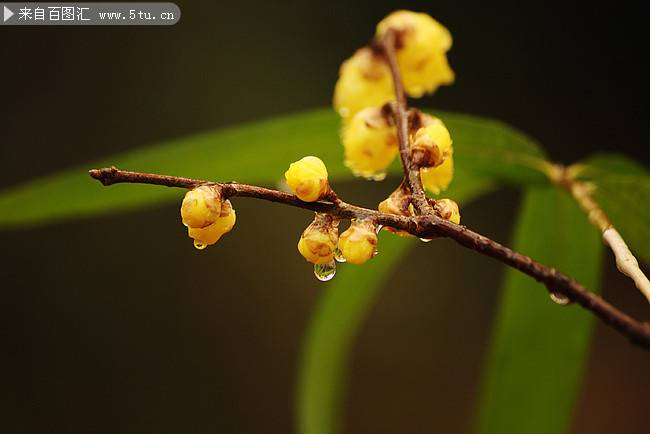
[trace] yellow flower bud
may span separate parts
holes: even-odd
[[[413,140],[412,149],[414,157],[420,153],[422,163],[424,167],[435,167],[441,165],[445,160],[451,156],[453,152],[451,135],[443,123],[438,119],[427,115],[424,120],[427,125],[417,130]]]
[[[309,262],[316,264],[327,264],[333,261],[338,239],[338,220],[333,220],[331,216],[317,214],[316,219],[304,230],[298,243],[298,249],[302,256]]]
[[[349,264],[363,264],[375,255],[377,243],[376,227],[372,222],[365,220],[353,220],[349,228],[340,235],[338,246],[343,256]]]
[[[285,173],[285,177],[288,185],[298,198],[306,202],[313,202],[318,200],[329,190],[328,177],[326,166],[318,157],[312,156],[307,156],[296,162],[290,164],[289,168]]]
[[[406,190],[401,186],[396,190],[386,199],[379,204],[378,209],[380,212],[404,216],[411,216],[414,214],[412,206],[410,202],[410,196]],[[394,229],[390,227],[384,227],[385,230],[401,236],[413,236],[405,231]]]
[[[438,194],[442,191],[446,190],[452,180],[454,171],[453,159],[453,155],[450,155],[442,164],[436,167],[428,167],[420,169],[421,179],[424,187],[434,194]]]
[[[194,245],[197,249],[201,250],[210,245],[214,244],[226,233],[232,230],[236,221],[236,214],[229,200],[227,200],[222,203],[220,216],[211,224],[202,228],[188,228],[188,234],[190,238],[194,239]]]
[[[389,68],[383,57],[367,47],[356,50],[353,56],[345,61],[341,66],[339,73],[339,78],[335,86],[333,104],[336,111],[344,118],[349,118],[364,108],[372,106],[380,106],[394,98],[392,79]]]
[[[397,47],[397,59],[402,75],[403,84],[407,93],[414,97],[420,97],[426,93],[434,92],[441,85],[447,85],[454,82],[454,74],[447,61],[446,52],[451,48],[452,40],[450,32],[441,24],[427,14],[401,10],[390,14],[377,25],[377,38],[381,39],[390,27],[398,33],[399,43]]]
[[[366,178],[379,180],[384,178],[386,170],[398,153],[398,145],[395,127],[390,125],[380,108],[370,107],[359,112],[344,125],[341,137],[345,152],[345,165],[352,170],[355,176],[362,176]]]
[[[452,222],[456,224],[460,224],[460,215],[459,208],[456,202],[450,199],[440,199],[435,201],[434,209],[439,216],[444,219]]]
[[[221,209],[221,197],[218,188],[211,186],[201,186],[187,192],[183,200],[181,208],[181,216],[184,225],[191,228],[203,228],[213,223],[219,217]]]

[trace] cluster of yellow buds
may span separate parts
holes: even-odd
[[[453,83],[454,74],[448,64],[446,54],[452,45],[451,35],[445,27],[426,14],[404,11],[399,11],[389,15],[377,25],[375,43],[358,50],[342,64],[334,95],[334,107],[343,119],[341,138],[345,151],[345,164],[355,175],[380,181],[400,151],[394,117],[396,108],[393,76],[387,57],[394,51],[381,48],[384,40],[394,44],[395,61],[400,70],[405,92],[411,97],[420,97],[437,89],[440,85]],[[362,265],[376,255],[379,227],[373,219],[352,218],[349,227],[339,235],[340,218],[317,212],[314,220],[302,233],[297,245],[299,253],[314,266],[315,275],[322,281],[331,280],[336,270],[336,261]],[[451,134],[440,119],[413,110],[409,112],[408,144],[411,160],[419,169],[423,186],[436,195],[446,189],[453,176],[453,151]],[[197,250],[213,244],[234,227],[236,216],[230,200],[223,200],[219,185],[203,185],[193,189],[186,194],[181,207],[181,217]],[[291,164],[285,174],[286,183],[299,200],[306,202],[338,201],[329,184],[327,167],[317,156],[307,156]],[[403,184],[378,206],[381,212],[410,217],[415,215],[408,186]],[[457,204],[449,199],[430,200],[434,212],[442,218],[459,225],[460,215]],[[386,228],[402,236],[411,236],[407,232]],[[395,38],[385,38],[389,31]]]
[[[411,198],[410,193],[404,185],[400,185],[390,196],[379,204],[378,210],[384,213],[410,217],[415,215],[414,209],[411,203]],[[458,205],[451,199],[446,198],[444,199],[430,199],[435,213],[440,217],[456,224],[460,224],[460,214]],[[389,227],[383,229],[401,236],[413,236],[407,232]],[[424,241],[430,241],[430,239],[421,239]]]
[[[405,90],[411,97],[420,97],[427,93],[434,92],[439,86],[453,84],[454,74],[448,63],[446,55],[452,44],[451,34],[445,27],[427,14],[401,10],[390,14],[377,25],[376,38],[380,42],[389,29],[394,29],[398,40],[397,49],[397,61],[400,69]],[[349,118],[364,108],[373,106],[378,107],[394,99],[393,86],[389,69],[382,52],[373,47],[365,47],[356,51],[353,56],[343,63],[339,72],[340,77],[336,85],[333,102],[336,110],[344,118]]]
[[[236,214],[229,200],[222,201],[221,195],[218,186],[204,185],[193,189],[187,192],[183,200],[181,208],[181,216],[183,224],[188,228],[188,236],[194,240],[194,245],[197,249],[201,250],[210,245],[214,244],[226,233],[233,229],[236,219]]]
[[[339,236],[339,229],[340,220],[327,214],[316,213],[314,220],[302,233],[297,246],[300,253],[306,260],[314,265],[315,274],[320,280],[327,281],[333,277],[336,269],[336,261],[357,264],[364,263],[373,257],[376,251],[377,239],[377,227],[372,222],[365,220],[353,220],[349,228]],[[317,157],[309,156],[291,164],[285,175],[287,183],[297,197],[306,202],[312,202],[326,198],[331,190],[328,181],[327,169],[322,161]]]
[[[377,225],[370,220],[358,219],[352,220],[349,228],[339,235],[339,220],[329,215],[317,213],[313,221],[303,232],[298,243],[298,250],[305,259],[314,265],[314,271],[317,278],[323,281],[331,280],[336,271],[336,262],[347,262],[353,264],[363,264],[375,256],[377,243]]]
[[[391,73],[384,52],[377,44],[359,50],[342,64],[334,93],[334,107],[343,119],[341,138],[345,152],[345,163],[355,175],[375,180],[385,179],[387,169],[394,160],[399,150],[396,131],[388,103],[395,99]],[[451,48],[452,40],[449,31],[433,18],[425,14],[401,10],[390,14],[378,24],[375,38],[380,43],[390,28],[396,34],[396,59],[400,70],[405,91],[412,97],[419,97],[436,90],[441,84],[451,84],[455,76],[447,61],[446,52]],[[416,123],[419,128],[410,135],[414,159],[421,165],[421,176],[424,187],[435,195],[446,189],[453,177],[453,153],[451,136],[441,120],[427,115],[420,115]]]

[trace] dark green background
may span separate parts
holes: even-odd
[[[457,74],[457,83],[422,101],[422,105],[489,116],[510,122],[541,141],[554,159],[569,163],[599,149],[625,152],[649,164],[647,126],[646,15],[630,6],[604,9],[567,4],[504,2],[480,6],[477,2],[238,2],[178,2],[183,13],[180,25],[164,28],[0,28],[2,67],[0,71],[0,189],[60,169],[141,145],[223,125],[328,105],[340,62],[371,37],[375,23],[391,10],[401,7],[427,11],[444,23],[455,35],[450,61]],[[178,205],[36,229],[1,233],[0,362],[0,430],[10,433],[117,433],[290,432],[292,428],[292,395],[301,338],[319,294],[328,287],[316,281],[294,247],[309,214],[264,203],[239,200],[237,230],[203,253],[195,252],[178,221]],[[419,247],[406,258],[399,276],[391,278],[363,328],[354,356],[346,425],[349,433],[469,432],[483,357],[503,269],[497,263],[442,240]],[[600,323],[572,427],[574,433],[646,432],[650,357]],[[464,223],[507,243],[519,195],[506,190],[463,209]],[[605,275],[605,296],[638,318],[650,319],[649,307],[628,281],[620,277],[608,258]],[[345,198],[371,205],[385,197],[395,182],[375,184],[358,182],[335,186]],[[436,285],[429,271],[435,263]]]

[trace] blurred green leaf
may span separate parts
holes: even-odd
[[[341,267],[334,280],[329,285],[325,286],[305,339],[297,388],[297,402],[298,432],[305,434],[331,434],[341,432],[342,411],[349,357],[358,330],[379,290],[410,246],[415,244],[413,239],[400,237],[382,232],[379,241],[382,253],[362,267],[351,265]]]
[[[435,112],[445,123],[449,129],[454,142],[454,159],[457,167],[467,168],[477,175],[485,177],[496,182],[521,185],[545,184],[549,181],[542,171],[546,159],[543,150],[534,140],[510,126],[500,121],[461,114],[453,114],[441,112]]]
[[[336,434],[342,431],[340,426],[350,353],[359,327],[363,321],[375,298],[400,260],[415,243],[413,238],[407,238],[381,232],[379,244],[382,253],[362,267],[350,266],[342,266],[335,279],[325,288],[312,319],[305,338],[297,387],[297,404],[298,431],[302,434]],[[480,178],[470,176],[461,188],[456,189],[453,196],[459,203],[464,204],[479,196],[490,188],[490,184]]]
[[[544,286],[516,270],[508,268],[501,303],[496,319],[484,376],[483,393],[479,409],[477,434],[512,433],[543,434],[560,434],[568,430],[573,407],[578,393],[587,356],[594,318],[587,312],[576,306],[559,306],[551,301]],[[601,268],[602,244],[597,230],[588,223],[586,217],[569,196],[550,187],[530,190],[526,195],[515,233],[514,249],[561,270],[579,281],[592,290],[597,290]]]
[[[599,154],[581,163],[582,169],[579,175],[579,179],[594,183],[595,188],[593,196],[596,201],[603,209],[612,223],[619,231],[634,252],[649,265],[650,263],[650,171],[636,162],[624,156],[615,154]]]
[[[236,180],[242,182],[271,185],[279,181],[290,162],[309,154],[317,155],[325,161],[333,181],[351,178],[350,172],[343,165],[343,149],[339,142],[340,119],[331,109],[321,109],[202,133],[110,156],[103,160],[49,175],[0,192],[0,228],[49,223],[59,220],[82,217],[143,207],[169,200],[179,200],[182,193],[176,190],[142,185],[115,185],[105,189],[87,175],[87,169],[115,165],[123,169],[225,181]],[[542,155],[540,150],[532,140],[502,123],[487,119],[451,113],[437,112],[451,130],[454,140],[457,174],[452,185],[454,189],[462,191],[467,183],[505,182],[520,183],[540,182],[545,180],[533,167]],[[396,174],[400,170],[395,164],[392,169]]]

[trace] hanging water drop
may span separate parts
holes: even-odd
[[[207,245],[196,240],[194,240],[194,247],[199,250],[202,250],[206,248],[207,246]]]
[[[337,261],[335,262],[344,263],[346,262],[346,260],[341,251],[338,247],[334,250],[334,259]]]
[[[324,264],[314,264],[314,273],[317,279],[323,282],[329,281],[335,276],[336,272],[336,263],[333,259],[330,263]]]
[[[557,292],[550,292],[549,295],[550,299],[555,303],[559,305],[567,305],[571,303],[571,300],[565,295],[561,293]]]

